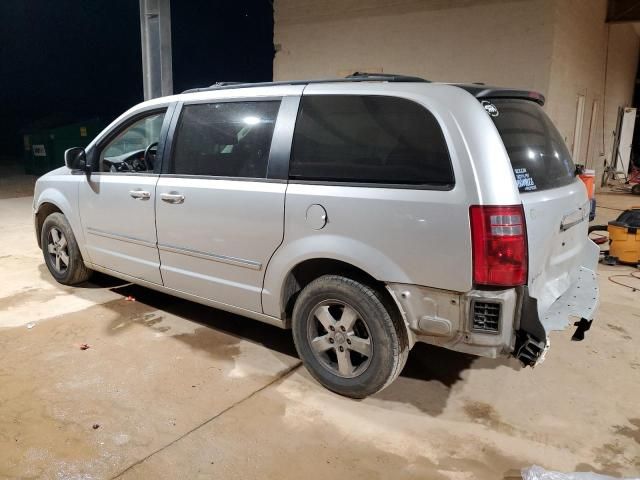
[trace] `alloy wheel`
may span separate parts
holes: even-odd
[[[65,272],[69,266],[69,256],[67,239],[60,229],[53,227],[49,231],[48,236],[47,249],[51,263],[56,271],[61,274]]]
[[[355,308],[343,302],[335,300],[329,300],[320,303],[312,311],[308,324],[308,339],[312,352],[322,365],[336,375],[343,378],[351,378],[356,377],[363,373],[369,365],[373,354],[373,344],[369,329],[365,321]]]

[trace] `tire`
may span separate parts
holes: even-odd
[[[403,322],[395,308],[377,291],[369,286],[354,280],[336,275],[325,275],[313,281],[303,289],[296,301],[293,312],[292,327],[295,345],[299,355],[311,375],[325,387],[334,392],[352,398],[363,398],[382,390],[397,378],[406,362],[409,350],[407,334]]]
[[[60,283],[66,285],[75,285],[87,281],[93,272],[85,266],[77,242],[70,226],[65,216],[61,213],[51,213],[45,220],[41,232],[41,242],[45,263],[52,276]]]

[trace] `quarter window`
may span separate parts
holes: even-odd
[[[187,105],[183,107],[172,162],[169,173],[192,175],[259,178],[266,178],[269,154],[272,137],[280,101],[255,101],[253,102],[233,102]]]
[[[348,182],[415,185],[451,186],[454,182],[452,167],[444,136],[436,119],[429,111],[413,101],[394,97],[342,95],[311,95],[302,97],[302,104],[295,128],[293,149],[290,168],[290,179]]]

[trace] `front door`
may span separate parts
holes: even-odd
[[[286,181],[267,179],[272,138],[281,100],[263,100],[186,104],[182,108],[172,147],[173,154],[158,182],[156,203],[158,243],[163,281],[167,287],[214,301],[261,313],[261,289],[267,262],[282,240]]]
[[[79,194],[80,211],[87,249],[92,263],[133,277],[162,285],[159,267],[159,256],[156,243],[155,212],[155,190],[159,175],[158,145],[165,116],[166,108],[135,116],[125,122],[96,147],[97,151],[90,156],[98,163],[88,181],[81,182]]]

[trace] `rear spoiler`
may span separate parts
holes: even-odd
[[[545,102],[545,98],[541,93],[533,91],[487,86],[483,84],[456,84],[454,85],[465,90],[470,93],[478,99],[502,98],[521,99],[533,101],[543,106]]]

